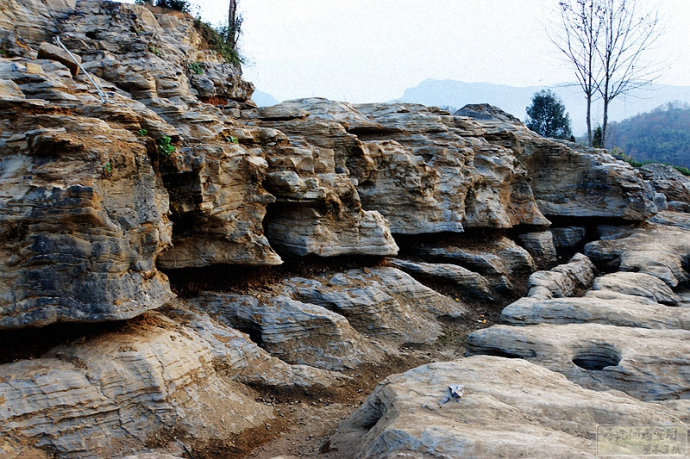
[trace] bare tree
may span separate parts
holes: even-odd
[[[228,21],[227,40],[231,45],[233,49],[237,49],[237,45],[239,38],[243,17],[237,13],[237,0],[229,0]]]
[[[599,96],[603,102],[603,113],[602,134],[605,142],[608,124],[608,111],[611,101],[618,97],[653,81],[655,71],[649,66],[642,63],[641,58],[654,43],[660,34],[659,20],[657,12],[641,13],[637,0],[559,0],[561,23],[560,33],[552,41],[566,57],[574,68],[577,80],[585,95],[587,106],[586,112],[588,145],[592,145],[592,133],[591,118],[592,102]]]
[[[602,11],[601,0],[561,0],[559,4],[561,16],[561,33],[550,39],[566,57],[574,69],[577,80],[584,93],[586,101],[586,116],[588,145],[592,146],[592,132],[591,117],[592,103],[597,94],[597,89],[600,85],[601,72],[598,63],[599,54],[597,48],[602,30]]]
[[[638,6],[637,0],[599,0],[602,5],[602,14],[601,19],[603,33],[598,48],[598,55],[602,72],[602,77],[597,88],[603,102],[602,138],[605,143],[607,137],[608,117],[608,109],[611,102],[617,97],[652,82],[656,76],[656,71],[650,66],[643,63],[641,59],[647,50],[653,45],[660,35],[659,17],[657,12],[641,12]]]

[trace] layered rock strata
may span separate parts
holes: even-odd
[[[652,215],[658,210],[654,202],[656,193],[652,185],[642,179],[633,168],[623,166],[624,163],[607,154],[604,150],[592,150],[573,143],[544,138],[526,128],[523,124],[505,116],[496,116],[501,110],[488,106],[461,113],[472,117],[455,117],[456,122],[466,135],[480,137],[495,145],[511,149],[526,170],[530,178],[530,186],[540,210],[545,216],[557,218],[590,217],[617,218],[632,221],[642,220]]]
[[[592,262],[582,254],[575,255],[570,262],[548,271],[535,272],[529,279],[529,295],[504,308],[500,319],[510,325],[494,325],[468,335],[468,359],[427,365],[387,378],[378,386],[363,405],[342,423],[330,443],[347,457],[483,457],[507,455],[570,457],[595,457],[605,445],[597,427],[608,424],[631,426],[654,425],[671,429],[680,440],[672,446],[674,454],[685,455],[687,444],[684,440],[688,427],[690,364],[690,309],[682,296],[673,292],[659,264],[671,271],[674,264],[663,236],[656,242],[670,254],[657,263],[638,255],[651,246],[651,238],[672,233],[676,260],[687,257],[690,247],[685,239],[688,233],[678,215],[666,214],[660,218],[668,224],[657,223],[644,228],[606,229],[607,239],[592,243],[589,253],[614,253],[622,259],[608,264],[599,256],[600,266],[624,266],[621,260],[637,255],[639,272],[622,271],[598,276]]]
[[[0,369],[0,456],[118,456],[134,453],[203,455],[244,453],[239,437],[266,431],[280,413],[257,400],[257,390],[287,394],[333,393],[364,367],[379,368],[408,356],[408,350],[451,340],[450,329],[469,328],[468,316],[487,321],[463,303],[466,297],[488,310],[493,300],[517,295],[531,271],[556,264],[556,247],[578,247],[596,217],[610,217],[609,223],[645,220],[655,212],[655,194],[631,167],[600,152],[540,138],[497,110],[477,107],[461,116],[415,104],[357,105],[312,98],[259,109],[250,101],[253,86],[214,50],[205,27],[186,15],[138,5],[95,1],[7,1],[0,6],[0,305],[0,330],[47,327],[32,335],[46,345],[34,353],[9,354]],[[602,240],[589,243],[584,250],[601,271],[627,271],[593,279],[594,267],[582,254],[550,273],[535,273],[528,298],[504,310],[504,320],[528,327],[494,327],[473,336],[473,350],[524,356],[591,388],[616,388],[665,405],[652,407],[621,395],[587,392],[554,373],[524,362],[482,357],[417,371],[477,374],[467,394],[485,392],[506,402],[520,427],[500,424],[502,430],[557,436],[549,448],[566,447],[576,452],[590,446],[589,432],[566,423],[574,399],[554,396],[557,390],[607,406],[606,411],[586,404],[582,420],[676,421],[674,401],[683,406],[688,321],[684,299],[670,290],[687,281],[688,223],[683,214],[662,213],[645,227],[599,227]],[[357,454],[393,454],[384,445],[405,429],[374,420],[385,398],[375,395],[349,425],[359,433],[376,425]],[[488,397],[478,404],[481,420],[453,412],[471,430],[443,430],[444,445],[485,430],[494,406]],[[523,372],[525,383],[560,401],[546,410],[501,389]],[[415,427],[400,445],[423,444],[413,451],[430,455],[431,431]],[[53,337],[58,322],[86,322],[66,342]],[[401,270],[452,286],[453,298],[432,290]],[[572,231],[551,233],[546,215],[567,226],[569,217],[584,218]],[[233,265],[245,283],[231,276],[213,284],[202,277]],[[57,35],[97,83],[98,89],[53,42]],[[599,341],[602,333],[611,339],[582,358],[567,353]],[[621,365],[590,370],[619,352]],[[489,442],[470,451],[501,452],[503,447]],[[511,445],[527,453],[533,449],[513,435]],[[180,281],[172,289],[164,271]],[[355,258],[356,270],[339,267]],[[599,322],[579,330],[574,322]],[[287,260],[284,272],[273,268]],[[606,376],[597,382],[592,370]]]

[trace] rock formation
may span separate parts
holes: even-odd
[[[386,379],[337,431],[329,446],[351,457],[494,455],[512,453],[581,456],[593,455],[593,428],[600,423],[688,425],[690,307],[683,289],[689,279],[690,217],[678,211],[658,212],[666,201],[684,202],[684,180],[672,175],[643,177],[635,169],[601,151],[540,137],[495,107],[477,105],[455,114],[415,104],[352,104],[311,97],[259,109],[251,100],[253,85],[243,80],[240,68],[215,51],[206,26],[181,13],[140,5],[88,0],[9,0],[0,6],[0,343],[7,349],[0,361],[0,455],[14,457],[136,456],[201,457],[241,455],[296,425],[282,406],[338,402],[344,416],[387,374],[439,359],[455,359],[467,351],[473,357],[427,365]],[[465,384],[464,399],[437,404],[451,384]]]
[[[680,418],[656,404],[641,402],[618,392],[593,391],[567,381],[562,375],[522,360],[482,356],[459,361],[430,364],[385,379],[354,414],[340,426],[331,444],[347,458],[413,457],[596,457],[596,425],[618,423],[623,425],[672,424],[682,425]],[[441,405],[449,385],[464,385],[464,395]]]

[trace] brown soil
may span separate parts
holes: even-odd
[[[246,432],[242,435],[249,437],[247,443],[261,444],[235,457],[266,459],[282,456],[286,458],[312,458],[335,459],[343,456],[342,452],[331,449],[329,440],[339,424],[356,410],[373,390],[376,385],[388,376],[431,362],[452,360],[465,356],[466,336],[475,330],[488,327],[496,323],[503,305],[475,302],[467,305],[469,315],[461,320],[444,320],[445,335],[431,345],[407,345],[400,348],[402,357],[389,360],[385,365],[360,367],[347,374],[353,378],[353,382],[338,389],[330,396],[296,394],[292,396],[272,396],[266,393],[261,400],[274,406],[281,417],[281,423],[264,432]],[[453,298],[461,296],[451,287],[445,285],[443,293]]]

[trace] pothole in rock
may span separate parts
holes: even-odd
[[[600,371],[610,366],[617,366],[621,360],[620,352],[612,345],[605,343],[596,343],[588,346],[577,352],[571,361],[579,367],[591,371]]]

